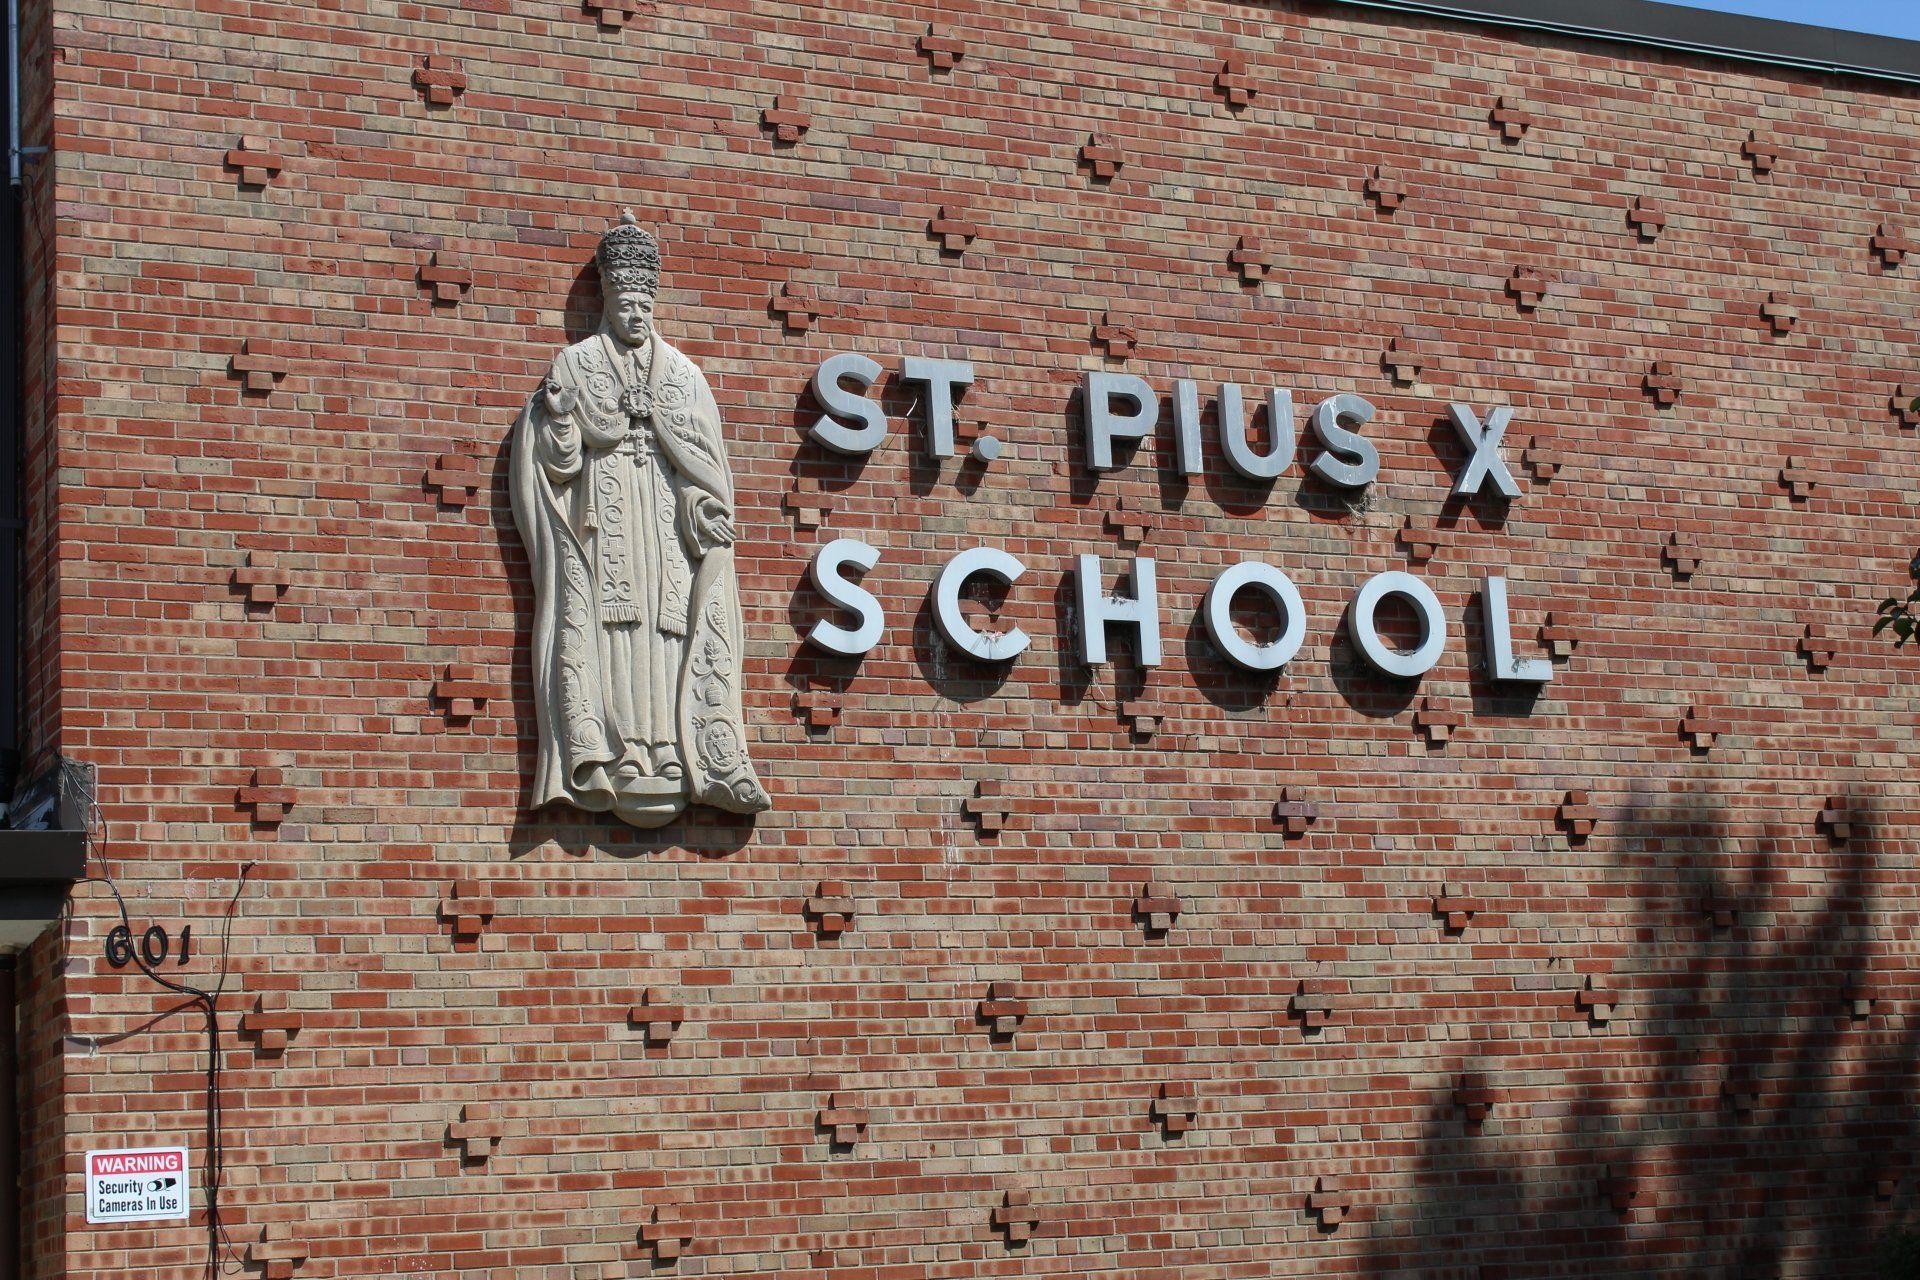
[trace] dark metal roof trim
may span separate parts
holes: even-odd
[[[1548,32],[1573,37],[1637,45],[1820,73],[1865,77],[1920,87],[1920,41],[1710,11],[1644,0],[1329,0],[1342,5],[1419,15],[1444,20]]]
[[[0,829],[0,893],[17,885],[40,883],[66,885],[84,877],[86,864],[86,834],[80,831]]]

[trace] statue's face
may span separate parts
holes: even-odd
[[[606,302],[605,317],[612,334],[626,345],[637,346],[648,341],[652,335],[655,300],[651,294],[641,290],[627,289],[613,294]]]

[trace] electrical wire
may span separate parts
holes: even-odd
[[[138,1027],[107,1037],[72,1037],[95,1049],[110,1047],[146,1031],[172,1015],[198,1005],[206,1020],[207,1054],[205,1106],[207,1155],[203,1164],[203,1186],[208,1238],[207,1277],[214,1280],[223,1273],[238,1273],[243,1267],[226,1226],[219,1202],[225,1174],[223,1099],[220,1086],[221,1060],[218,1002],[224,993],[230,974],[230,935],[239,902],[255,862],[243,863],[223,918],[220,937],[221,960],[212,990],[170,980],[156,971],[138,946],[131,949],[131,959],[144,975],[159,986],[187,998],[184,1002],[153,1017]],[[85,877],[81,882],[103,884],[115,900],[122,926],[132,935],[131,918],[125,899],[110,873],[108,824],[88,791],[87,841],[91,852],[97,852],[104,874]]]

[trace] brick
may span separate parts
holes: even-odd
[[[249,782],[241,786],[236,793],[236,803],[239,808],[252,810],[253,825],[263,827],[277,827],[284,819],[287,813],[298,801],[298,792],[286,783],[282,769],[277,766],[262,765],[252,768]]]
[[[1601,975],[1587,974],[1583,979],[1575,999],[1576,1007],[1584,1013],[1592,1025],[1605,1025],[1610,1021],[1619,1003],[1618,994]]]
[[[1159,935],[1169,932],[1178,921],[1182,910],[1182,902],[1177,892],[1170,886],[1162,882],[1148,882],[1141,886],[1132,903],[1133,916],[1149,934]]]
[[[461,509],[471,502],[483,483],[476,446],[469,444],[440,455],[424,474],[421,484],[426,491],[435,493],[441,506],[451,509]]]
[[[1446,703],[1428,696],[1422,698],[1414,714],[1413,721],[1416,730],[1424,737],[1431,748],[1437,748],[1449,742],[1465,723],[1465,717]]]
[[[468,87],[468,79],[459,62],[445,55],[431,54],[424,57],[414,71],[412,81],[430,107],[450,108]]]
[[[793,146],[799,143],[811,128],[811,117],[793,94],[781,93],[762,111],[762,127],[772,134],[777,143]]]
[[[769,312],[781,320],[789,332],[808,333],[824,311],[811,290],[803,284],[788,282],[780,287],[773,295],[769,303]]]
[[[1914,249],[1914,243],[1905,230],[1890,223],[1882,222],[1878,226],[1870,242],[1872,250],[1880,256],[1884,266],[1891,269],[1901,266]]]
[[[1763,128],[1751,129],[1741,147],[1742,154],[1750,163],[1756,175],[1766,175],[1773,172],[1782,154],[1780,144],[1771,132]]]
[[[804,905],[804,913],[823,938],[838,938],[850,928],[856,912],[856,904],[847,882],[839,880],[822,880]]]
[[[1214,87],[1230,110],[1238,111],[1249,105],[1258,92],[1258,86],[1251,73],[1248,58],[1236,52],[1227,55],[1219,65],[1214,78]]]
[[[650,1254],[655,1267],[673,1264],[683,1257],[695,1237],[691,1226],[684,1218],[677,1206],[663,1205],[654,1208],[638,1233],[640,1247]]]
[[[965,206],[957,204],[944,204],[929,222],[929,233],[940,242],[942,253],[952,255],[962,255],[981,233],[980,224]]]
[[[469,878],[453,881],[440,902],[438,912],[440,919],[447,923],[455,940],[478,938],[495,914],[495,901],[478,880]]]
[[[1162,1129],[1164,1136],[1171,1138],[1184,1135],[1196,1126],[1199,1113],[1198,1099],[1191,1085],[1166,1081],[1158,1086],[1150,1109],[1152,1118]]]
[[[1506,144],[1516,144],[1523,140],[1534,122],[1532,114],[1516,99],[1502,94],[1494,103],[1488,118]]]
[[[1023,1189],[1009,1189],[1004,1194],[1002,1203],[993,1210],[992,1225],[1002,1234],[1006,1246],[1010,1249],[1026,1246],[1038,1231],[1041,1221],[1039,1212],[1034,1204],[1031,1192]]]
[[[433,686],[433,698],[444,706],[448,720],[455,723],[463,723],[482,713],[489,701],[498,696],[498,688],[479,665],[471,662],[451,662],[444,665],[440,676]]]
[[[1671,407],[1679,401],[1684,390],[1684,379],[1677,365],[1668,360],[1655,360],[1649,366],[1643,380],[1644,389],[1661,408]]]
[[[295,1235],[294,1224],[283,1222],[269,1222],[262,1227],[260,1237],[249,1246],[249,1261],[262,1268],[263,1280],[291,1280],[309,1259],[309,1247]]]
[[[1335,1175],[1320,1175],[1315,1178],[1314,1188],[1308,1195],[1306,1205],[1308,1213],[1317,1217],[1322,1231],[1333,1231],[1352,1215],[1354,1203],[1345,1179]]]
[[[1692,577],[1701,567],[1704,557],[1698,541],[1690,531],[1676,530],[1670,534],[1663,548],[1663,557],[1676,578],[1684,579]]]
[[[1799,653],[1807,663],[1810,670],[1820,672],[1827,670],[1834,662],[1838,652],[1839,643],[1832,628],[1826,622],[1816,619],[1805,622],[1797,647]]]
[[[290,362],[284,351],[284,345],[266,340],[246,339],[231,358],[229,367],[232,374],[241,379],[246,393],[260,395],[270,394],[290,370]]]
[[[1310,826],[1318,820],[1319,814],[1318,806],[1307,798],[1296,788],[1290,786],[1282,788],[1273,810],[1274,821],[1287,837],[1298,837],[1304,835]]]
[[[1827,799],[1819,810],[1816,819],[1817,826],[1826,833],[1830,841],[1837,844],[1846,843],[1852,836],[1851,808],[1843,797],[1833,796]]]
[[[279,601],[291,585],[291,576],[273,553],[264,551],[247,551],[243,565],[235,569],[232,576],[232,586],[246,595],[248,605],[271,607]]]
[[[1492,1085],[1484,1073],[1468,1072],[1458,1076],[1453,1095],[1453,1103],[1461,1113],[1466,1124],[1471,1129],[1479,1129],[1492,1111],[1504,1101],[1504,1091]]]
[[[1091,134],[1087,142],[1080,148],[1079,160],[1096,182],[1111,182],[1125,165],[1127,157],[1112,136],[1096,132]]]
[[[473,285],[472,270],[462,256],[435,251],[419,269],[417,277],[420,287],[429,291],[436,306],[456,306]]]
[[[224,155],[224,167],[235,171],[242,187],[263,188],[271,183],[288,164],[287,159],[272,147],[266,139],[259,135],[242,135]]]
[[[253,1007],[240,1019],[240,1031],[243,1036],[253,1039],[258,1053],[265,1057],[277,1057],[285,1053],[291,1041],[303,1027],[303,1020],[299,1014],[287,1008],[283,996],[264,992],[256,996]]]
[[[1124,313],[1109,309],[1104,314],[1101,322],[1093,329],[1093,339],[1112,359],[1124,361],[1133,355],[1138,345],[1141,328],[1138,322]]]
[[[1920,401],[1920,383],[1901,383],[1895,389],[1891,398],[1891,409],[1898,419],[1901,426],[1907,428],[1920,426],[1920,409],[1916,409],[1916,403]]]
[[[686,1012],[683,1006],[668,999],[661,991],[650,988],[642,992],[638,1000],[630,1004],[625,1012],[628,1024],[643,1028],[648,1042],[655,1045],[663,1045],[671,1041],[686,1020]]]
[[[1603,1174],[1599,1183],[1600,1194],[1614,1211],[1624,1216],[1631,1215],[1641,1199],[1642,1189],[1640,1180],[1630,1169],[1619,1169],[1609,1166]]]
[[[1381,211],[1389,214],[1397,211],[1409,199],[1410,189],[1404,176],[1394,167],[1382,164],[1375,166],[1366,183],[1366,194],[1373,200]]]
[[[1576,618],[1562,610],[1553,610],[1546,613],[1538,634],[1540,642],[1547,647],[1552,661],[1563,661],[1570,657],[1580,642],[1580,627]]]
[[[1395,338],[1389,341],[1382,354],[1381,364],[1397,384],[1411,385],[1417,382],[1424,364],[1409,344]]]
[[[1240,275],[1242,284],[1246,286],[1257,285],[1264,281],[1273,269],[1273,258],[1263,238],[1256,235],[1246,234],[1241,236],[1235,248],[1229,256],[1229,262]]]
[[[1655,241],[1666,228],[1668,217],[1664,206],[1661,202],[1643,197],[1636,197],[1629,209],[1628,220],[1643,241]]]
[[[1544,484],[1551,482],[1565,465],[1564,454],[1550,441],[1536,435],[1527,440],[1522,451],[1522,463],[1532,476]]]
[[[1573,841],[1578,842],[1586,840],[1592,833],[1598,821],[1598,811],[1592,804],[1589,794],[1585,789],[1578,788],[1567,791],[1556,813],[1559,823]]]
[[[966,54],[967,47],[964,41],[951,26],[934,22],[918,40],[917,46],[921,55],[927,59],[933,71],[951,71]]]
[[[1329,1025],[1335,1010],[1335,998],[1325,981],[1313,978],[1306,978],[1299,981],[1295,992],[1289,1000],[1289,1012],[1300,1020],[1304,1034],[1317,1032]]]
[[[1406,516],[1396,538],[1405,550],[1409,561],[1417,565],[1428,564],[1444,545],[1444,537],[1438,530],[1418,525],[1412,515]]]
[[[1515,266],[1506,281],[1506,290],[1515,300],[1521,311],[1532,311],[1538,308],[1550,292],[1551,286],[1549,280],[1536,269],[1528,266]]]
[[[1465,932],[1471,923],[1473,918],[1482,908],[1480,901],[1461,882],[1446,882],[1434,896],[1432,905],[1433,915],[1443,920],[1448,932],[1458,934]]]
[[[501,1138],[501,1126],[488,1103],[469,1103],[462,1106],[457,1119],[449,1123],[447,1137],[448,1143],[462,1148],[462,1161],[472,1163],[484,1163],[493,1153]]]
[[[1005,981],[997,981],[990,984],[978,1007],[978,1018],[987,1027],[991,1036],[1000,1039],[1007,1039],[1015,1036],[1028,1016],[1028,1004],[1017,984]]]
[[[632,19],[650,8],[649,0],[584,0],[584,11],[594,16],[602,30],[620,30]]]
[[[851,1148],[865,1138],[869,1124],[869,1111],[849,1095],[839,1092],[829,1093],[817,1117],[817,1128],[829,1134],[833,1145],[844,1148]]]
[[[1679,728],[1680,735],[1689,742],[1694,750],[1704,752],[1710,749],[1720,737],[1730,731],[1728,724],[1724,717],[1706,712],[1696,703],[1681,720]]]
[[[1761,316],[1768,321],[1775,335],[1782,336],[1793,332],[1800,321],[1803,305],[1799,300],[1784,292],[1776,290],[1768,293],[1760,308]]]
[[[1802,457],[1788,454],[1779,472],[1779,481],[1792,501],[1803,502],[1811,496],[1818,484],[1817,479]]]

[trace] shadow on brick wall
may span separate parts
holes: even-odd
[[[1879,863],[1901,834],[1868,794],[1840,795],[1851,828],[1844,843],[1817,832],[1796,794],[1778,795],[1762,820],[1735,815],[1726,799],[1709,794],[1633,799],[1612,837],[1576,853],[1598,871],[1586,891],[1602,898],[1615,926],[1584,931],[1621,938],[1621,946],[1580,943],[1580,960],[1608,964],[1623,1006],[1597,1035],[1546,1044],[1515,1043],[1499,1021],[1486,1023],[1449,1077],[1431,1084],[1428,1113],[1411,1166],[1412,1187],[1377,1193],[1363,1274],[1372,1277],[1727,1277],[1869,1277],[1875,1239],[1914,1209],[1915,1071],[1920,1062],[1920,1019],[1912,1018],[1882,949],[1899,904],[1887,902],[1890,868]],[[1497,1094],[1487,1121],[1476,1132],[1453,1097],[1460,1074],[1480,1076]],[[1863,994],[1872,1012],[1856,1017]]]

